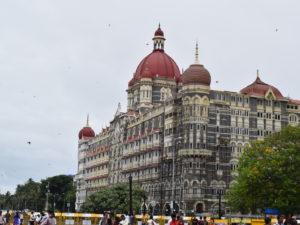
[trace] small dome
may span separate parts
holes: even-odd
[[[251,84],[241,90],[240,93],[252,96],[263,97],[267,94],[268,90],[271,89],[277,99],[285,99],[279,90],[273,86],[270,85],[265,83],[257,76],[256,80]]]
[[[95,137],[95,133],[93,129],[90,127],[85,127],[81,129],[79,133],[79,139],[86,138],[91,138]]]
[[[95,137],[95,133],[93,129],[89,126],[89,115],[87,115],[87,117],[86,126],[81,129],[78,136],[79,136],[79,139],[84,139],[88,138],[87,139]]]
[[[183,84],[198,84],[208,86],[210,86],[211,81],[211,77],[209,72],[205,69],[203,65],[199,64],[192,64],[188,69],[184,71],[183,76]]]
[[[160,25],[159,27],[155,32],[154,36],[164,36],[164,32],[161,30]]]

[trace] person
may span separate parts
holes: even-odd
[[[48,216],[43,210],[41,213],[41,218],[38,224],[40,224],[45,221],[48,217]]]
[[[121,215],[121,219],[120,224],[123,225],[128,225],[128,221],[126,217],[124,216],[126,215]]]
[[[50,210],[48,210],[48,218],[41,223],[41,225],[56,225],[56,222],[55,215],[54,211]]]
[[[198,225],[198,221],[196,217],[194,217],[196,216],[192,217],[191,222],[192,225]]]
[[[278,215],[277,217],[277,221],[276,225],[283,225],[284,223],[285,218],[284,215]]]
[[[6,225],[9,225],[10,223],[10,213],[8,209],[5,216],[5,219]]]
[[[184,221],[182,216],[177,216],[177,219],[178,223],[176,224],[180,225],[184,225]]]
[[[2,214],[2,211],[0,211],[0,225],[4,225],[5,222],[4,217]]]
[[[115,216],[115,219],[113,225],[119,225],[120,223],[120,218],[117,216]]]
[[[215,225],[215,223],[214,218],[211,218],[209,224],[210,225]]]
[[[176,219],[176,215],[174,214],[171,215],[171,220],[170,225],[177,225],[178,221]]]
[[[203,222],[204,220],[204,225],[208,225],[207,217],[205,216],[204,215]]]
[[[20,212],[20,225],[22,225],[24,220],[24,212]]]
[[[143,225],[147,225],[148,224],[147,219],[147,217],[144,212],[141,220],[142,224]]]
[[[150,215],[150,216],[147,222],[148,225],[157,225],[157,224],[153,219],[153,215]]]
[[[35,221],[35,218],[34,211],[32,211],[30,217],[29,221],[29,225],[34,225]]]
[[[13,224],[16,225],[20,225],[20,216],[18,210],[14,216],[14,219]]]
[[[99,225],[112,225],[112,223],[109,213],[106,212],[100,222]]]
[[[265,225],[271,225],[271,218],[269,217],[267,217],[263,220],[265,221]]]
[[[41,220],[41,216],[42,215],[38,214],[35,219],[36,224],[39,224],[40,220]]]
[[[288,218],[285,222],[286,225],[298,225],[297,220],[294,218]]]

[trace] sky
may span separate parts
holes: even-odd
[[[78,132],[86,124],[86,115],[90,114],[90,124],[97,133],[112,120],[119,101],[122,106],[122,111],[126,110],[126,89],[140,61],[152,51],[152,37],[160,22],[166,38],[165,50],[175,61],[180,69],[186,69],[194,60],[195,44],[198,40],[200,61],[209,71],[212,78],[211,88],[237,92],[254,81],[259,68],[261,80],[278,88],[283,95],[295,99],[300,99],[300,69],[299,65],[300,53],[300,2],[296,0],[189,0],[185,1],[173,0],[113,0],[107,1],[89,0],[4,0],[0,2],[0,165],[0,193],[14,192],[17,184],[22,184],[31,177],[36,181],[60,174],[75,174],[77,170],[77,154]]]

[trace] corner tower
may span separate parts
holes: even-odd
[[[178,67],[174,60],[168,55],[164,51],[165,44],[165,40],[164,33],[159,26],[157,30],[155,31],[153,39],[153,51],[142,60],[139,64],[133,77],[129,83],[127,91],[128,95],[128,111],[138,111],[143,112],[148,110],[157,105],[163,104],[168,97],[173,97],[177,94],[178,90],[181,86],[182,78]]]

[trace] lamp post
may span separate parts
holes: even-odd
[[[179,137],[175,139],[175,144],[173,148],[172,157],[172,196],[171,213],[175,212],[174,211],[175,199],[175,152],[177,144],[177,143],[181,143],[180,142],[182,138],[183,137]]]
[[[132,177],[130,173],[129,180],[129,202],[130,212],[130,216],[134,215],[133,214],[132,207]]]

